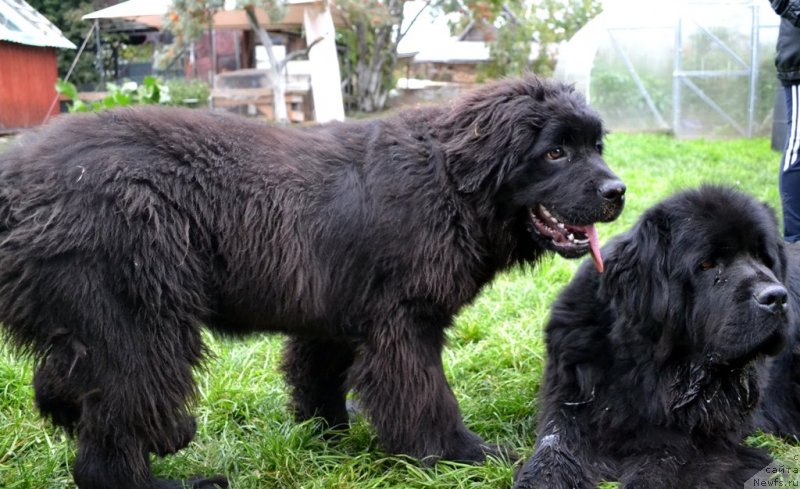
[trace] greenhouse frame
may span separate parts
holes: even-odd
[[[779,20],[767,0],[658,2],[621,0],[611,3],[562,47],[555,73],[556,77],[573,84],[584,93],[612,130],[635,131],[666,131],[681,137],[749,137],[767,134],[771,131],[778,84],[773,63]]]

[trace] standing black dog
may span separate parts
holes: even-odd
[[[709,186],[677,194],[647,211],[630,231],[615,239],[603,250],[609,266],[602,276],[585,264],[553,305],[551,318],[546,328],[548,361],[540,398],[541,408],[535,453],[518,474],[517,489],[590,489],[603,480],[620,480],[622,489],[655,488],[664,489],[739,488],[772,460],[765,451],[742,445],[743,435],[750,431],[762,386],[769,381],[766,358],[780,351],[788,336],[788,294],[784,284],[788,264],[772,210],[742,193],[725,188]],[[765,399],[764,409],[776,416],[778,408]]]
[[[0,157],[0,317],[15,345],[36,359],[34,386],[40,412],[75,435],[79,446],[73,475],[80,488],[177,488],[181,482],[156,479],[150,471],[149,453],[173,453],[190,443],[196,428],[186,403],[194,394],[193,370],[205,357],[201,326],[237,336],[266,330],[289,334],[283,366],[299,419],[320,416],[332,427],[346,424],[345,394],[353,388],[387,451],[415,456],[478,462],[496,451],[463,425],[456,400],[444,376],[440,354],[451,318],[498,272],[518,262],[533,262],[549,249],[569,258],[591,252],[602,267],[593,222],[615,219],[622,209],[625,188],[601,159],[603,130],[600,118],[571,87],[531,77],[487,85],[444,107],[407,110],[385,120],[332,124],[302,130],[275,128],[242,119],[184,110],[136,109],[61,118]],[[225,479],[189,480],[192,487],[209,487]]]

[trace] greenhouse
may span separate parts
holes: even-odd
[[[779,20],[766,0],[657,2],[620,0],[609,2],[604,11],[585,26],[562,48],[555,76],[576,85],[599,111],[611,129],[626,131],[666,131],[681,137],[745,137],[770,134],[778,86],[773,63]],[[780,109],[775,117],[785,117]]]

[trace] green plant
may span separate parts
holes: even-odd
[[[156,104],[160,102],[163,87],[154,76],[146,76],[141,84],[130,82],[119,85],[110,82],[106,86],[108,94],[101,100],[88,103],[80,100],[76,85],[60,79],[56,82],[56,91],[72,100],[72,104],[69,107],[69,112],[88,112],[139,104]]]
[[[640,128],[656,127],[655,117],[627,68],[621,63],[597,62],[591,76],[591,103],[609,124],[615,127]],[[641,81],[662,117],[669,120],[672,108],[672,78],[668,67],[658,70],[638,72]]]
[[[164,97],[164,101],[167,105],[184,106],[203,106],[208,100],[210,89],[208,84],[201,80],[172,79],[165,82],[168,97]]]
[[[534,2],[522,0],[471,0],[464,2],[457,0],[440,0],[445,11],[468,12],[471,20],[478,26],[484,26],[490,51],[490,61],[480,67],[479,77],[490,79],[509,76],[520,75],[528,71],[546,76],[551,75],[555,67],[558,45],[573,36],[576,32],[601,11],[601,2],[597,0],[541,0]],[[538,50],[532,53],[532,43],[538,44]]]
[[[396,83],[394,71],[397,66],[397,46],[415,18],[405,19],[404,0],[341,0],[336,3],[337,12],[345,21],[345,26],[337,31],[337,41],[345,47],[344,59],[345,67],[351,68],[342,70],[346,85],[347,105],[360,112],[376,112],[386,107],[390,91]]]

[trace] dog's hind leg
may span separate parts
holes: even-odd
[[[697,488],[722,489],[747,487],[797,487],[796,481],[791,478],[796,475],[791,467],[779,462],[772,466],[773,460],[765,449],[744,446],[740,444],[720,443],[716,448],[705,447],[696,451],[694,456],[687,458],[687,462],[679,470],[679,480],[669,487],[681,488]]]
[[[349,422],[346,407],[346,398],[347,388],[345,384],[348,370],[354,361],[354,352],[351,346],[342,342],[291,337],[287,340],[284,346],[282,366],[286,381],[291,387],[292,407],[298,420],[302,421],[315,417],[321,417],[330,428],[345,428]]]
[[[84,378],[83,369],[79,368],[79,364],[88,355],[85,345],[71,337],[68,330],[55,328],[56,334],[52,336],[49,349],[43,358],[37,364],[34,375],[33,384],[36,404],[41,414],[49,419],[56,425],[61,427],[70,434],[74,434],[81,415],[81,396],[88,379]]]
[[[33,382],[36,404],[42,415],[48,418],[56,425],[62,428],[70,435],[74,435],[82,413],[82,399],[94,393],[87,391],[85,387],[92,384],[93,374],[81,363],[86,361],[89,353],[87,347],[79,341],[69,336],[59,338],[56,334],[48,352],[36,367]],[[150,451],[160,456],[175,453],[189,444],[196,433],[196,423],[194,417],[187,415],[178,415],[174,421],[174,428],[168,431],[176,433],[171,441],[155,440]],[[61,331],[67,335],[66,330],[56,330]]]
[[[122,322],[116,324],[117,330],[114,334],[114,346],[91,349],[84,363],[93,375],[91,388],[82,398],[81,416],[77,431],[78,451],[74,466],[74,479],[80,489],[114,488],[135,489],[170,489],[184,486],[198,488],[226,487],[224,478],[201,479],[188,482],[156,479],[150,468],[149,453],[154,452],[161,455],[175,452],[189,443],[195,432],[194,419],[186,413],[185,403],[194,391],[191,356],[183,342],[192,339],[182,338],[178,342],[171,332],[160,331],[151,324],[143,325]]]
[[[204,488],[225,487],[225,478],[199,479],[184,481],[156,479],[150,468],[150,453],[164,454],[173,453],[189,443],[195,431],[194,419],[187,412],[186,403],[196,393],[192,369],[202,360],[204,352],[198,322],[190,315],[180,313],[187,309],[166,302],[166,297],[157,307],[149,302],[129,299],[130,295],[114,292],[105,275],[92,266],[61,262],[38,264],[39,288],[37,292],[37,331],[46,331],[45,325],[60,325],[43,342],[35,382],[37,402],[41,410],[58,424],[73,430],[77,439],[78,451],[73,468],[73,478],[80,489],[176,489],[184,487]],[[77,282],[67,278],[78,277]]]

